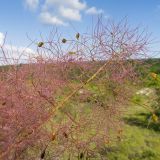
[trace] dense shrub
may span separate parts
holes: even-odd
[[[140,32],[138,28],[133,29],[128,26],[126,22],[122,22],[117,24],[111,22],[106,25],[99,20],[92,34],[76,34],[76,38],[69,40],[64,38],[52,39],[46,42],[38,43],[37,51],[39,55],[34,61],[28,61],[28,63],[17,67],[17,65],[8,66],[7,70],[1,69],[0,74],[0,137],[0,157],[3,159],[33,159],[38,157],[52,159],[67,157],[70,159],[89,157],[96,157],[103,146],[107,145],[112,141],[121,141],[122,127],[121,116],[125,109],[125,105],[131,97],[134,86],[138,81],[139,75],[136,71],[136,61],[129,61],[132,59],[138,59],[145,55],[146,48],[148,43],[148,37]],[[52,37],[60,37],[57,32],[51,32]],[[80,102],[79,96],[82,98]]]

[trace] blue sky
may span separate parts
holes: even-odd
[[[41,32],[44,37],[48,37],[49,32],[54,26],[58,26],[60,30],[65,34],[71,34],[75,32],[73,28],[70,24],[72,24],[77,31],[84,32],[89,27],[93,17],[95,17],[99,14],[103,14],[107,18],[111,18],[117,21],[127,16],[129,23],[134,26],[139,25],[143,27],[148,29],[148,31],[152,33],[152,37],[159,41],[160,41],[160,0],[13,0],[2,0],[0,4],[0,18],[1,22],[0,25],[0,31],[1,35],[7,32],[7,43],[17,46],[27,46],[30,42],[26,35],[27,34],[33,39],[38,38]],[[157,51],[158,49],[159,43],[158,42],[155,46]]]

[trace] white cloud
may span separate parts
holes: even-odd
[[[29,60],[31,58],[36,56],[36,52],[30,48],[23,47],[13,46],[15,45],[4,44],[3,47],[3,51],[5,52],[5,56],[1,49],[0,50],[0,65],[3,64],[7,64],[16,63],[21,62],[19,63]],[[0,32],[0,45],[2,45],[4,41],[5,36],[4,34]],[[5,58],[7,58],[7,62],[6,60]]]
[[[86,13],[92,15],[96,15],[104,13],[105,12],[101,9],[97,9],[96,7],[92,7],[88,9],[87,8]]]
[[[59,6],[57,7],[64,6],[74,9],[81,10],[82,10],[86,8],[86,3],[84,2],[79,1],[81,0],[46,0],[45,5],[47,7],[53,7],[57,6],[55,7]]]
[[[32,10],[34,10],[38,7],[39,3],[39,0],[25,0],[25,3],[28,8]]]
[[[85,1],[86,0],[42,0],[26,0],[26,2],[30,8],[35,9],[38,5],[40,9],[40,11],[39,16],[42,23],[52,25],[62,25],[66,26],[68,24],[67,22],[68,20],[75,21],[81,21],[82,17],[82,14],[85,13],[89,15],[97,15],[105,12],[101,9],[96,9],[98,8],[94,7],[89,8],[89,7]]]
[[[46,11],[47,12],[42,12],[40,15],[40,19],[43,23],[53,25],[66,25],[66,23],[65,23],[59,18],[50,14],[50,13]]]
[[[80,21],[81,19],[81,15],[79,11],[80,10],[70,8],[66,8],[63,6],[61,6],[59,10],[59,11],[61,15],[62,16],[67,19],[71,20]]]
[[[80,21],[82,16],[81,14],[83,10],[87,7],[87,4],[84,2],[79,1],[81,0],[46,0],[43,6],[42,7],[42,13],[41,13],[43,16],[43,12],[47,12],[48,13],[47,16],[48,17],[49,17],[48,14],[50,14],[50,18],[51,20],[51,17],[56,17],[56,19],[61,20],[61,22],[68,20],[76,21]],[[58,23],[59,25],[63,25],[63,23]],[[55,13],[53,14],[57,16],[54,16],[52,14],[52,13],[53,12]],[[49,24],[56,24],[54,23],[46,23]],[[46,22],[44,21],[43,21],[41,22]],[[49,18],[46,18],[48,19],[49,19]]]
[[[31,58],[36,56],[36,52],[30,48],[22,47],[20,47],[12,45],[7,44],[5,45],[4,45],[3,49],[5,53],[5,57],[8,59],[10,60],[8,61],[20,62],[29,60]],[[0,51],[0,56],[2,60],[2,56],[3,58],[4,56]]]
[[[4,41],[5,36],[4,35],[4,34],[0,32],[0,45],[2,45]]]

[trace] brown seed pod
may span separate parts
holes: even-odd
[[[118,134],[122,134],[123,130],[121,129],[119,129],[118,132]]]
[[[43,159],[44,159],[46,151],[46,150],[45,148],[41,154],[40,158]]]
[[[96,99],[93,101],[96,103],[98,103],[98,100]]]
[[[66,132],[63,132],[63,136],[66,138],[68,138],[68,136]]]
[[[84,155],[81,151],[80,155],[80,159],[81,159],[85,156]]]
[[[118,141],[121,141],[122,140],[121,136],[118,135],[117,138]]]
[[[56,134],[53,133],[52,136],[52,141],[54,141],[56,137]]]
[[[6,105],[6,102],[3,102],[2,105]]]
[[[109,144],[110,142],[109,138],[105,139],[105,144]]]

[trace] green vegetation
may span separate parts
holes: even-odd
[[[138,91],[144,91],[144,93],[137,93],[133,96],[131,106],[124,114],[123,120],[124,124],[123,133],[121,138],[118,143],[116,142],[112,142],[104,147],[99,152],[102,157],[105,158],[107,157],[108,160],[160,160],[160,123],[153,120],[152,113],[141,105],[146,104],[150,109],[154,111],[157,117],[160,115],[159,104],[159,90],[160,84],[158,78],[157,80],[148,73],[147,79],[145,79],[144,85],[139,87]],[[87,101],[84,102],[83,99],[76,99],[76,97],[73,98],[72,101],[76,100],[79,104],[80,102],[84,111],[85,109],[86,115],[89,113],[89,109],[95,101],[95,99],[99,101],[104,101],[103,97],[96,96],[99,91],[97,87],[92,83],[85,88],[91,92],[83,93],[87,95],[93,93],[91,100],[89,95]],[[147,63],[152,64],[153,62],[153,67],[150,68],[150,72],[159,73],[160,64],[158,60],[148,60]],[[72,107],[76,106],[74,103]],[[83,92],[87,92],[84,89]],[[99,159],[98,157],[94,159]],[[156,76],[159,77],[159,75]],[[71,114],[74,115],[74,113]]]
[[[99,157],[103,157],[103,159],[112,160],[160,160],[160,124],[158,119],[160,116],[160,59],[150,59],[144,62],[150,66],[150,72],[146,72],[142,70],[142,74],[146,77],[143,81],[144,83],[137,87],[129,105],[124,112],[122,120],[124,124],[121,133],[122,131],[121,137],[117,137],[119,141],[112,141],[107,143],[102,146],[101,150],[97,151],[98,155],[97,158],[89,158],[97,160],[102,159]],[[75,121],[80,119],[79,115],[76,114],[77,110],[83,113],[84,116],[91,116],[91,109],[95,103],[102,107],[107,105],[108,101],[105,97],[112,96],[114,97],[113,89],[114,85],[110,84],[107,86],[97,87],[94,83],[90,83],[83,89],[79,92],[66,103],[66,107],[59,110],[59,116],[51,122],[54,123],[59,123],[63,120],[67,119],[65,113],[71,114],[75,120]],[[74,78],[82,72],[77,68],[71,71],[69,75],[72,82],[71,84],[73,88],[79,85]],[[56,101],[61,101],[72,89],[67,87],[62,91],[58,91],[61,93],[57,93]],[[40,154],[42,151],[35,147],[28,151],[28,155]],[[53,145],[47,149],[46,159],[50,159],[53,151],[54,144],[50,144]],[[83,136],[90,136],[87,134],[95,134],[95,131],[89,129],[84,131],[83,132]],[[5,71],[10,67],[8,66],[2,67],[0,69]],[[79,153],[79,159],[84,159],[83,153]],[[52,129],[48,125],[48,131],[50,132]],[[82,81],[88,78],[82,77]],[[67,158],[68,158],[68,153],[65,153]],[[153,113],[149,112],[153,109]],[[145,104],[148,107],[144,107]],[[93,146],[94,149],[94,143]]]
[[[146,104],[153,110],[157,117],[159,117],[160,115],[160,109],[159,105],[160,105],[159,101],[160,97],[159,91],[160,85],[159,81],[160,67],[160,59],[150,59],[145,62],[150,65],[151,65],[150,70],[151,73],[156,73],[157,75],[156,79],[155,79],[149,75],[146,77],[144,85],[140,87],[147,87],[147,89],[150,89],[151,93],[147,95],[139,94],[135,94],[132,100],[134,102],[132,105],[123,118],[124,124],[123,138],[120,143],[104,149],[103,154],[110,160],[159,160],[160,158],[160,124],[159,122],[155,122],[152,116],[152,113],[147,110],[147,109],[142,107],[141,104]],[[139,104],[141,105],[135,105],[134,103]]]
[[[140,107],[140,106],[133,105],[128,112],[124,117],[124,123],[125,121],[124,127],[123,138],[119,145],[117,144],[111,147],[106,148],[106,152],[105,153],[109,160],[159,160],[160,158],[160,125],[153,122],[149,123],[150,116],[149,112],[145,109]]]

